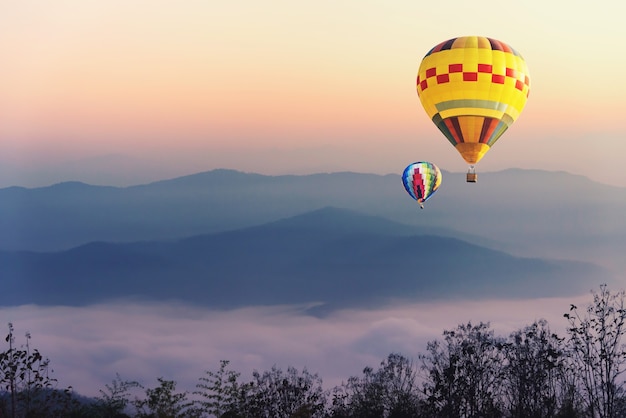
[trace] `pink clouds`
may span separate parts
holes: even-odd
[[[503,336],[540,318],[546,318],[554,331],[563,335],[565,323],[562,317],[572,303],[584,306],[591,301],[590,295],[583,295],[577,298],[506,301],[460,302],[404,305],[373,310],[342,310],[323,318],[307,316],[297,306],[254,307],[229,311],[216,311],[176,304],[112,304],[79,308],[26,306],[0,309],[0,316],[14,324],[17,344],[24,343],[20,337],[28,330],[32,336],[31,344],[51,359],[51,364],[61,387],[71,385],[81,394],[95,395],[119,373],[123,379],[136,380],[147,386],[154,385],[157,377],[176,380],[181,388],[193,390],[198,379],[207,370],[215,370],[222,359],[230,360],[233,368],[242,372],[242,379],[250,378],[249,373],[256,369],[263,372],[275,364],[284,369],[290,366],[306,369],[323,377],[326,387],[331,387],[353,375],[360,375],[364,366],[376,366],[392,351],[414,358],[425,351],[427,341],[440,338],[443,331],[464,322],[489,321],[496,332]]]

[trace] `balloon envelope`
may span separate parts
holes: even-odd
[[[402,177],[403,184],[406,190],[413,199],[417,200],[420,206],[434,194],[441,184],[442,178],[440,170],[436,165],[429,162],[416,162],[407,166],[404,171]]]
[[[450,39],[437,45],[426,54],[420,65],[417,76],[417,93],[426,112],[433,122],[457,150],[468,164],[473,165],[477,163],[519,116],[526,103],[529,94],[530,80],[526,62],[518,52],[503,42],[490,38],[475,36],[465,36]]]

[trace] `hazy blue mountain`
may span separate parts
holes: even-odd
[[[353,306],[371,306],[393,300],[426,300],[463,298],[560,296],[585,292],[601,283],[613,281],[609,272],[590,263],[516,257],[454,238],[432,235],[430,229],[403,225],[383,218],[335,208],[326,208],[258,226],[168,241],[144,241],[129,243],[95,242],[60,252],[0,252],[4,289],[0,294],[0,305],[14,305],[27,303],[80,305],[121,298],[137,298],[163,300],[175,299],[207,306],[226,308],[254,304],[323,303],[326,309]]]
[[[163,164],[162,161],[156,161],[145,158],[115,153],[102,155],[92,156],[62,161],[40,161],[36,164],[25,165],[12,162],[10,158],[4,159],[0,155],[0,187],[7,187],[13,185],[19,185],[31,187],[78,180],[91,184],[124,186],[147,183],[159,179],[175,177],[187,172],[178,165]]]
[[[617,270],[626,269],[626,216],[626,189],[592,182],[587,178],[566,173],[516,169],[490,173],[480,173],[478,184],[466,184],[463,174],[445,172],[441,188],[421,211],[403,189],[399,175],[382,175],[352,173],[270,176],[227,170],[216,170],[148,184],[123,188],[97,186],[68,182],[47,187],[30,189],[15,187],[0,189],[0,249],[44,251],[68,249],[91,241],[128,242],[132,241],[174,239],[192,235],[232,230],[266,223],[328,206],[346,208],[416,226],[433,228],[432,234],[468,239],[475,243],[527,256],[548,256],[598,262]]]

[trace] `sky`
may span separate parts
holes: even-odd
[[[477,35],[499,39],[516,48],[527,60],[531,81],[530,98],[521,116],[477,166],[479,172],[519,168],[569,171],[603,183],[626,187],[625,131],[621,122],[626,104],[624,40],[626,33],[620,1],[528,0],[519,2],[450,0],[444,3],[409,0],[238,0],[224,1],[210,0],[0,0],[0,186],[43,186],[69,179],[97,184],[128,185],[220,168],[274,175],[342,171],[400,174],[407,164],[423,159],[451,172],[465,172],[466,164],[426,116],[417,96],[414,82],[421,59],[433,46],[454,36]],[[318,372],[331,386],[369,366],[375,367],[393,350],[412,356],[423,350],[426,342],[464,321],[489,321],[504,334],[544,316],[557,328],[571,299],[443,305],[416,305],[369,311],[341,311],[326,319],[307,318],[292,307],[253,308],[220,312],[175,305],[102,305],[85,308],[23,306],[0,309],[0,324],[14,322],[17,343],[24,332],[31,332],[33,345],[50,358],[61,385],[70,385],[92,396],[118,373],[150,386],[159,376],[183,381],[190,390],[202,370],[219,367],[219,360],[232,359],[234,368],[246,371],[292,366]]]
[[[620,160],[626,149],[621,111],[626,107],[626,54],[622,54],[626,32],[619,1],[600,0],[593,3],[573,0],[507,2],[451,0],[444,3],[402,0],[234,1],[194,0],[115,0],[99,1],[69,0],[0,0],[0,185],[40,186],[63,180],[86,180],[94,184],[126,185],[220,168],[275,175],[336,171],[400,173],[409,162],[426,159],[453,173],[467,170],[464,161],[425,115],[416,93],[415,80],[421,58],[437,43],[456,36],[479,35],[500,39],[521,52],[529,66],[531,85],[529,100],[521,116],[478,165],[478,171],[494,171],[514,167],[569,171],[612,185],[626,186],[626,172]]]

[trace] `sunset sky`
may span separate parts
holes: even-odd
[[[528,0],[519,2],[450,0],[446,2],[346,0],[291,1],[129,0],[0,0],[0,165],[0,188],[20,181],[9,169],[26,177],[29,171],[105,156],[125,156],[159,165],[162,175],[183,175],[220,167],[267,174],[306,173],[325,171],[400,173],[409,162],[428,159],[448,171],[465,171],[466,164],[424,113],[415,90],[416,73],[422,57],[437,43],[456,36],[479,35],[499,39],[519,50],[528,63],[531,79],[530,98],[522,115],[478,165],[479,173],[514,167],[569,171],[609,184],[626,186],[624,129],[621,122],[626,105],[625,48],[626,31],[620,2],[601,0],[595,2]]]
[[[530,95],[524,112],[476,167],[479,173],[515,168],[567,171],[610,185],[626,187],[626,124],[626,29],[622,2],[614,0],[435,1],[407,0],[0,0],[0,188],[11,186],[39,187],[70,179],[105,185],[124,186],[222,168],[273,175],[345,171],[400,175],[411,161],[431,161],[447,172],[464,172],[468,166],[425,114],[414,86],[420,61],[434,45],[456,36],[479,35],[507,42],[524,56],[531,75]],[[590,297],[577,298],[430,304],[424,303],[373,310],[343,310],[324,318],[309,317],[291,307],[252,307],[224,312],[185,306],[154,304],[101,305],[77,308],[33,306],[0,307],[1,321],[15,323],[20,345],[25,331],[33,333],[33,344],[50,357],[63,386],[71,384],[84,394],[94,395],[118,373],[152,386],[157,376],[176,379],[192,389],[204,370],[230,358],[236,370],[267,370],[274,364],[309,368],[334,384],[380,362],[391,350],[414,356],[425,349],[425,344],[463,321],[490,321],[503,335],[544,316],[560,332],[565,326],[563,316],[572,302],[585,306]],[[622,240],[622,235],[607,234],[609,240]]]

